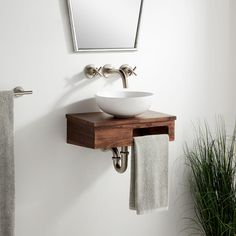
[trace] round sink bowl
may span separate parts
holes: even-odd
[[[150,92],[135,91],[129,90],[112,91],[108,90],[110,91],[104,91],[98,92],[95,96],[97,105],[99,106],[102,111],[109,114],[119,118],[124,118],[133,117],[142,113],[146,111],[150,108],[152,100],[154,94]]]

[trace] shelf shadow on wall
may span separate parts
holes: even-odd
[[[59,108],[60,102],[57,102],[53,110],[43,117],[15,132],[15,146],[16,166],[17,170],[16,177],[17,203],[21,207],[26,207],[33,203],[29,208],[32,212],[27,212],[27,214],[35,215],[46,216],[41,218],[39,222],[33,219],[28,224],[34,233],[39,231],[38,235],[43,235],[42,229],[48,230],[69,210],[74,207],[84,192],[89,188],[110,168],[112,168],[111,153],[105,153],[98,150],[94,150],[68,144],[66,144],[66,121],[65,114],[70,113],[94,111],[98,109],[93,98],[87,99]],[[18,214],[19,219],[18,222],[25,224],[28,219],[27,216]]]

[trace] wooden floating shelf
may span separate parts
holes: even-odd
[[[102,112],[85,113],[69,114],[66,115],[67,121],[67,143],[95,149],[96,148],[109,148],[114,147],[129,146],[133,145],[133,137],[146,135],[163,134],[168,134],[170,141],[173,141],[175,137],[175,124],[176,116],[161,113],[153,111],[148,111],[136,117],[123,119],[115,118]]]

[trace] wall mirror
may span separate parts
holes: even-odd
[[[127,50],[137,50],[137,44],[139,28],[141,17],[143,2],[143,0],[67,0],[69,12],[72,35],[74,49],[76,52],[81,51],[104,51]]]

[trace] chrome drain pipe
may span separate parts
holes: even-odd
[[[117,172],[120,173],[124,173],[126,171],[128,163],[128,157],[129,153],[128,150],[128,146],[123,146],[122,145],[120,153],[117,147],[112,148],[113,156],[112,158],[114,167]]]

